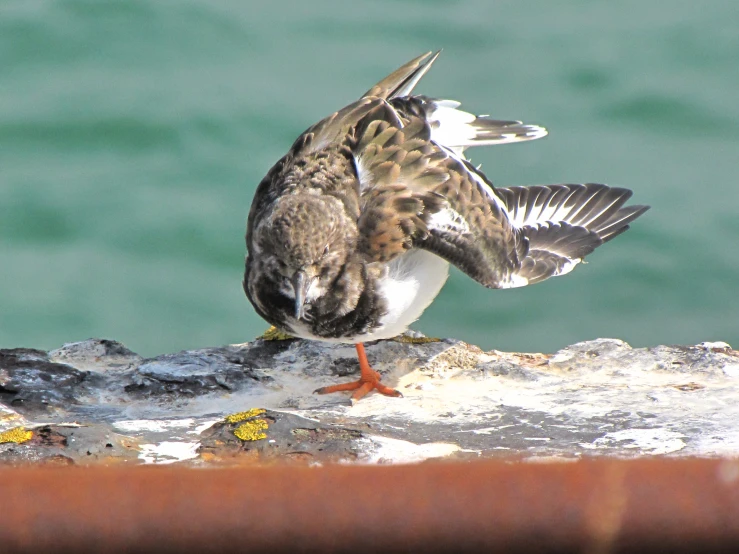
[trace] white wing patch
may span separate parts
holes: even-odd
[[[509,276],[508,280],[500,283],[499,286],[502,289],[513,288],[517,288],[529,285],[529,280],[519,275],[514,273]]]
[[[460,234],[466,234],[470,232],[469,226],[466,220],[455,210],[450,207],[447,207],[431,215],[428,221],[428,226],[430,230],[436,230],[446,232],[452,232]]]
[[[554,276],[564,275],[572,271],[578,264],[582,262],[582,258],[578,258],[574,259],[570,259]]]
[[[527,197],[519,196],[517,205],[514,206],[509,218],[511,223],[518,228],[529,226],[536,227],[547,223],[566,222],[571,222],[576,219],[582,210],[587,209],[587,201],[574,205],[569,199],[580,191],[574,188],[565,196],[554,194],[547,198],[540,196],[535,200],[532,206],[527,206]],[[616,204],[623,200],[619,197],[615,197],[611,203],[593,211],[588,218],[578,221],[577,225],[588,229],[590,224]],[[612,224],[618,225],[619,219]],[[630,213],[621,218],[626,219]],[[528,202],[532,202],[529,197]]]
[[[372,172],[367,170],[364,166],[362,159],[361,153],[358,155],[353,156],[355,167],[359,182],[359,186],[360,194],[364,192],[374,184],[374,180],[372,174]]]
[[[437,103],[436,109],[428,115],[428,119],[431,124],[431,140],[449,147],[456,146],[463,146],[471,144],[477,133],[475,129],[469,124],[475,121],[476,115],[456,109],[461,103],[454,101],[443,101]]]
[[[509,276],[507,280],[500,283],[499,288],[504,289],[513,288],[517,288],[529,285],[529,279],[515,273],[514,273]],[[550,277],[560,276],[571,272],[578,264],[582,262],[582,258],[572,259],[567,259],[558,272],[553,273]]]
[[[544,206],[542,200],[535,202],[533,206],[527,206],[525,197],[522,196],[518,198],[518,202],[510,215],[509,220],[513,226],[520,229],[525,226],[536,226],[540,223],[549,221],[553,221],[553,217],[558,210],[557,205],[553,205]]]
[[[538,139],[547,135],[547,129],[537,125],[529,125],[516,121],[500,121],[491,119],[487,116],[477,116],[459,109],[460,103],[452,100],[433,100],[433,110],[428,112],[427,119],[431,125],[431,139],[438,144],[443,145],[461,154],[465,147],[514,143]]]

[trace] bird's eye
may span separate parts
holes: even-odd
[[[324,257],[328,255],[330,250],[329,245],[326,245],[323,251],[323,255]]]

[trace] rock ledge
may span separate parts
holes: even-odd
[[[739,445],[739,353],[724,343],[633,348],[621,340],[601,339],[574,344],[552,355],[484,351],[456,339],[434,342],[382,341],[367,346],[368,357],[385,381],[405,395],[400,399],[371,394],[353,407],[344,395],[313,396],[315,388],[342,381],[358,369],[353,347],[297,340],[257,340],[251,343],[187,351],[145,359],[113,340],[92,339],[66,345],[50,352],[24,348],[0,350],[0,464],[36,463],[82,464],[117,460],[132,463],[242,464],[262,461],[396,463],[438,458],[514,457],[521,459],[559,458],[564,460],[596,455],[627,457],[655,455],[737,456]]]

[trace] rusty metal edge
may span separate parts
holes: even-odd
[[[59,552],[219,552],[422,552],[739,552],[739,461],[695,459],[596,460],[541,464],[495,461],[375,467],[340,466],[312,467],[278,466],[223,469],[193,469],[173,467],[0,468],[0,552],[7,554]]]

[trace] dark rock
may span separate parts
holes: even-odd
[[[201,434],[200,455],[213,460],[227,461],[246,456],[250,460],[256,459],[260,461],[275,458],[283,460],[318,461],[353,461],[358,457],[361,447],[356,441],[364,437],[360,431],[337,426],[329,426],[292,414],[268,410],[257,409],[239,414],[235,414],[217,423]]]
[[[100,387],[102,380],[93,376],[88,372],[79,370],[65,364],[51,362],[46,352],[28,349],[0,349],[0,402],[23,414],[49,413],[58,410],[62,410],[71,404],[76,404],[82,402],[82,397],[88,395],[90,388]]]
[[[131,383],[125,386],[125,391],[131,395],[144,397],[148,396],[191,397],[218,391],[235,391],[251,384],[272,381],[271,377],[258,369],[245,365],[253,362],[248,355],[240,356],[238,352],[229,352],[225,349],[208,349],[200,351],[185,351],[174,354],[161,356],[144,361],[136,369],[131,378]]]
[[[116,341],[105,339],[90,339],[80,342],[64,344],[61,348],[49,352],[50,361],[72,365],[78,369],[95,371],[99,372],[106,371],[118,371],[128,369],[141,363],[142,357],[127,348],[122,344]]]
[[[138,461],[139,451],[136,441],[112,431],[108,424],[89,424],[84,426],[76,424],[48,424],[27,429],[33,434],[27,441],[16,443],[12,442],[0,443],[0,463],[8,464],[29,463],[63,462],[63,466],[78,463],[97,463],[127,460]]]

